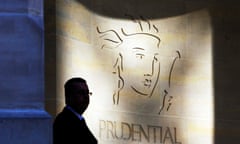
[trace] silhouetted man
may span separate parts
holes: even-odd
[[[84,79],[78,77],[76,78],[72,78],[67,81],[64,86],[65,90],[65,103],[66,105],[62,111],[57,116],[54,122],[53,127],[53,138],[54,144],[97,144],[97,140],[96,139],[87,126],[84,119],[82,115],[87,108],[89,104],[89,96],[90,94],[87,83]]]

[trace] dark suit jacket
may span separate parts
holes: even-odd
[[[85,120],[79,120],[77,116],[67,108],[64,108],[62,112],[58,114],[56,118],[55,119],[53,126],[53,144],[97,144],[97,141],[93,134],[90,131],[87,126],[85,122]]]

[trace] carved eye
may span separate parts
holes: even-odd
[[[139,59],[143,59],[144,57],[144,55],[142,54],[136,54],[136,58]]]

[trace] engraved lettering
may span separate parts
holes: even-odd
[[[135,123],[121,122],[106,120],[100,120],[99,123],[99,138],[105,140],[117,140],[121,141],[122,140],[132,142],[146,143],[167,144],[182,144],[177,137],[177,127],[159,126],[144,124]]]

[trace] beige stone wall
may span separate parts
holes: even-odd
[[[148,3],[144,1],[121,1],[115,2],[106,0],[98,1],[57,0],[56,5],[56,79],[56,86],[48,86],[49,90],[48,94],[56,90],[56,95],[47,97],[47,108],[54,115],[60,111],[64,106],[63,83],[71,77],[78,76],[85,78],[88,82],[90,90],[93,94],[89,107],[84,115],[88,121],[89,126],[101,144],[146,144],[150,143],[175,144],[213,144],[216,139],[216,129],[219,123],[214,112],[220,108],[214,104],[223,105],[216,96],[216,78],[215,67],[216,59],[216,36],[216,27],[221,23],[220,19],[224,17],[221,7],[225,4],[217,5],[213,2],[185,1],[177,1],[165,2],[156,0]],[[220,123],[230,125],[227,120]],[[229,129],[221,128],[220,132]],[[51,81],[47,79],[47,84]],[[224,97],[220,94],[220,99]]]

